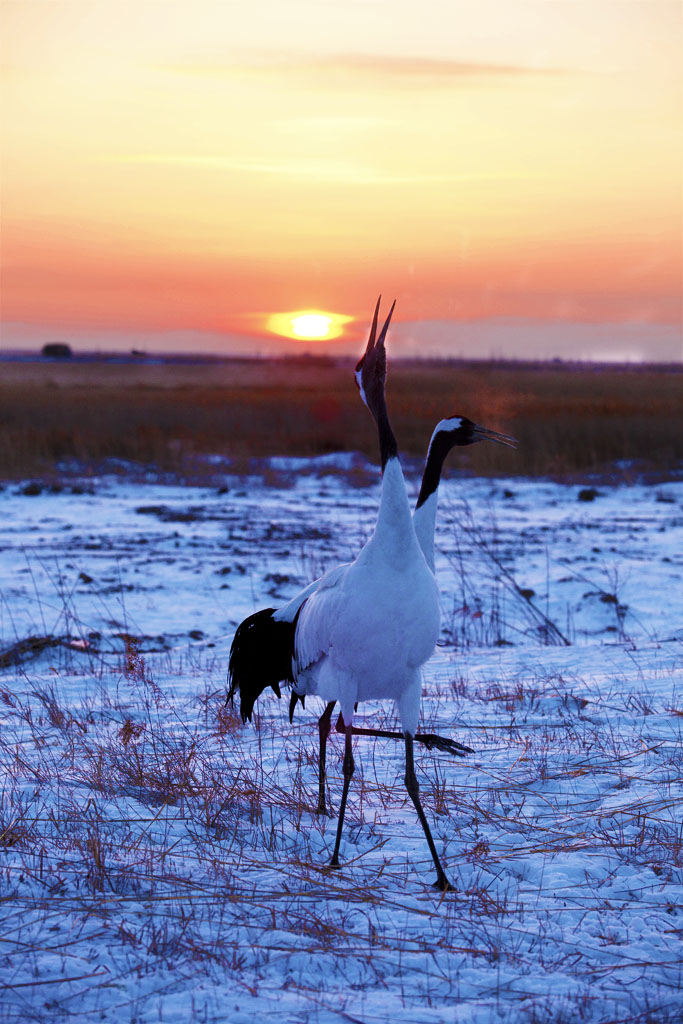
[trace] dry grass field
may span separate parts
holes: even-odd
[[[196,456],[212,454],[233,458],[246,471],[249,457],[268,455],[311,455],[354,450],[375,456],[375,433],[351,382],[352,362],[304,358],[285,360],[231,360],[198,362],[6,361],[0,364],[0,478],[11,479],[53,475],[65,459],[77,459],[82,470],[96,471],[106,459],[122,459],[191,477],[198,468]],[[391,415],[402,452],[417,456],[424,454],[432,428],[444,415],[463,414],[486,426],[516,435],[520,443],[516,453],[483,444],[460,454],[459,464],[477,473],[578,478],[590,474],[651,472],[665,477],[680,468],[683,457],[683,373],[679,367],[629,367],[487,362],[415,362],[392,363],[387,390]]]

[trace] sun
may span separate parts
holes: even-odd
[[[343,332],[343,327],[354,319],[350,316],[317,310],[301,310],[291,312],[275,313],[270,315],[267,320],[268,331],[289,338],[300,340],[324,341],[338,338]]]
[[[302,313],[291,318],[291,328],[294,335],[299,338],[316,339],[323,339],[329,337],[333,324],[333,317],[328,314],[311,312],[312,313]]]

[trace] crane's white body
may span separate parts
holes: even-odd
[[[354,562],[341,565],[315,581],[272,615],[275,621],[297,623],[293,666],[294,692],[299,696],[314,694],[329,702],[340,702],[345,723],[351,724],[354,704],[363,700],[391,698],[395,699],[404,731],[415,732],[419,713],[422,665],[429,659],[437,642],[440,621],[438,590],[435,578],[434,541],[440,475],[443,461],[450,447],[487,439],[511,446],[513,439],[479,426],[462,417],[449,417],[439,422],[431,437],[417,508],[410,513],[403,474],[397,457],[389,458],[384,469],[380,507],[375,532]]]
[[[375,531],[354,562],[338,567],[324,576],[300,605],[295,641],[294,688],[298,695],[316,694],[327,701],[339,701],[345,723],[351,725],[355,703],[366,700],[395,699],[404,731],[416,732],[419,713],[422,666],[433,653],[438,637],[440,621],[438,589],[417,538],[399,459],[389,459],[383,477],[380,506]]]
[[[438,494],[435,490],[424,503],[413,511],[413,524],[417,540],[426,562],[433,575],[435,574],[434,541],[438,498]]]

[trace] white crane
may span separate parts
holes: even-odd
[[[230,654],[228,700],[233,702],[236,694],[240,693],[240,711],[243,722],[251,720],[256,700],[269,685],[281,699],[280,682],[293,683],[292,661],[294,654],[294,637],[297,617],[302,604],[318,587],[321,581],[317,579],[279,609],[265,608],[247,617],[236,630]],[[440,421],[432,434],[425,463],[421,485],[413,517],[413,523],[420,546],[430,568],[434,572],[434,537],[439,485],[444,462],[453,447],[470,445],[482,440],[491,440],[512,447],[516,445],[514,439],[479,426],[465,417],[452,416]],[[330,701],[318,720],[319,742],[319,793],[316,814],[326,814],[325,780],[326,744],[332,729],[332,714],[337,701]],[[413,739],[428,747],[461,756],[474,751],[452,739],[429,733],[416,733]],[[403,740],[402,732],[359,727],[353,725],[352,734]],[[292,691],[289,707],[290,723],[298,702],[304,705],[305,698]],[[346,732],[341,713],[336,724],[336,731],[342,734]]]
[[[434,430],[429,445],[420,488],[412,519],[418,542],[431,572],[435,574],[434,553],[434,539],[439,486],[444,463],[447,456],[454,447],[468,446],[483,440],[489,440],[510,447],[516,447],[516,441],[511,437],[480,426],[465,417],[451,416],[440,421]],[[326,745],[331,729],[332,714],[337,702],[331,701],[326,706],[318,721],[320,742],[319,755],[319,793],[317,813],[326,813],[325,796],[325,775]],[[318,579],[278,611],[271,609],[256,613],[253,618],[271,613],[274,621],[294,624],[301,606],[319,584]],[[415,733],[413,739],[432,749],[437,749],[460,757],[475,751],[451,739],[430,733]],[[404,739],[401,732],[352,726],[352,734],[394,739]],[[296,706],[299,701],[303,704],[304,698],[293,688],[289,708],[290,723]],[[336,731],[343,735],[346,731],[341,713],[336,724]],[[279,678],[274,688],[279,696]],[[287,679],[295,681],[290,673]],[[269,682],[262,682],[263,689]]]
[[[268,684],[280,695],[278,682],[289,679],[293,684],[290,718],[297,700],[314,693],[328,702],[319,722],[321,748],[319,811],[324,809],[325,744],[331,728],[331,712],[338,701],[342,708],[337,728],[345,733],[344,782],[332,866],[339,867],[339,851],[348,791],[354,768],[352,740],[353,734],[403,736],[406,750],[405,784],[422,825],[437,873],[434,885],[442,891],[452,888],[442,868],[420,800],[413,758],[413,738],[458,754],[470,750],[442,737],[416,734],[421,692],[421,667],[433,653],[439,630],[439,600],[433,568],[433,538],[438,484],[444,459],[452,447],[487,439],[514,446],[514,440],[481,427],[462,417],[452,417],[440,422],[432,436],[416,511],[411,515],[396,442],[388,417],[385,396],[386,363],[385,340],[394,306],[377,337],[378,301],[366,350],[355,371],[362,398],[377,423],[382,467],[382,492],[375,531],[355,561],[331,570],[278,612],[268,608],[244,621],[236,633],[230,656],[230,697],[240,690],[242,718],[250,717],[255,699]],[[361,700],[393,698],[402,723],[402,734],[353,729],[354,710]]]

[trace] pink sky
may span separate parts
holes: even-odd
[[[280,343],[266,329],[269,314],[304,309],[327,310],[350,318],[339,341],[316,343],[338,351],[357,345],[379,291],[397,299],[397,338],[404,351],[563,357],[578,347],[595,357],[681,359],[681,4],[664,0],[564,0],[383,2],[159,2],[155,0],[3,0],[4,65],[2,347],[34,346],[57,337],[85,347],[269,351]]]

